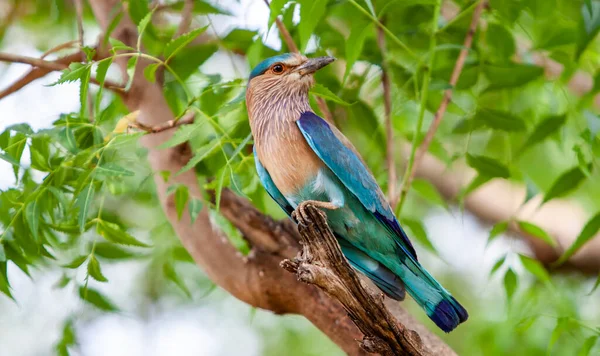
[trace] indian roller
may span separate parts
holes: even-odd
[[[449,332],[468,319],[468,313],[449,292],[440,285],[418,262],[416,252],[368,167],[350,141],[333,125],[315,114],[309,103],[309,90],[314,82],[313,73],[334,61],[333,57],[308,58],[299,54],[289,53],[268,58],[257,65],[250,74],[246,97],[250,125],[254,140],[254,154],[256,169],[261,182],[269,194],[289,216],[300,205],[309,202],[325,212],[328,224],[334,233],[346,258],[354,268],[367,276],[388,296],[396,300],[404,300],[406,290],[424,310],[432,321],[445,332]]]

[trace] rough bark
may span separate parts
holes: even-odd
[[[363,335],[348,316],[341,304],[315,287],[299,282],[290,274],[279,267],[280,260],[291,258],[299,251],[298,236],[294,226],[288,222],[277,222],[262,214],[247,202],[228,191],[224,191],[221,200],[221,213],[239,229],[252,246],[251,254],[243,256],[229,243],[227,238],[211,224],[209,212],[204,209],[194,223],[190,221],[189,214],[184,213],[180,221],[177,216],[173,197],[165,194],[169,185],[179,183],[187,185],[192,196],[201,197],[194,171],[189,171],[178,175],[173,174],[169,183],[160,178],[155,179],[157,192],[165,213],[185,247],[212,280],[237,298],[253,306],[279,313],[291,313],[303,315],[350,355],[360,355],[365,353],[356,340],[362,339]],[[143,75],[143,68],[150,63],[140,58],[131,88],[125,101],[131,111],[139,110],[138,120],[147,127],[157,127],[175,118],[169,109],[159,84],[147,82]],[[144,136],[143,143],[149,150],[148,159],[154,171],[178,172],[192,157],[188,145],[162,150],[156,148],[173,134],[171,129]],[[420,330],[424,346],[433,349],[451,350],[438,338],[406,313],[400,313],[396,316],[400,322]],[[115,13],[115,8],[123,5],[117,0],[89,0],[101,28],[106,29]],[[134,44],[137,40],[136,27],[126,15],[111,35],[127,44]],[[126,75],[126,61],[117,61],[125,78]]]

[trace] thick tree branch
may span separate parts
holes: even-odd
[[[417,332],[409,329],[398,321],[389,311],[383,302],[383,294],[373,295],[362,285],[361,281],[346,260],[335,237],[327,225],[325,213],[309,204],[301,204],[294,214],[297,221],[303,249],[299,256],[291,260],[282,261],[282,267],[295,274],[300,281],[317,286],[329,295],[341,302],[351,318],[364,335],[361,345],[368,352],[386,355],[434,355],[424,345]],[[452,354],[449,348],[445,354]]]
[[[416,168],[418,167],[429,147],[435,135],[452,97],[453,89],[457,84],[467,56],[472,44],[473,38],[482,13],[487,3],[487,0],[480,0],[474,11],[471,22],[462,47],[452,72],[449,84],[452,88],[445,90],[443,98],[423,141],[417,150],[413,165],[409,166],[405,174],[407,178],[402,186],[398,197],[392,201],[396,204],[391,205],[395,207],[397,203],[405,199],[414,178]]]

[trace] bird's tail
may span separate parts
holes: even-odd
[[[402,254],[400,262],[394,270],[402,280],[404,282],[406,290],[417,303],[424,309],[431,320],[440,328],[445,332],[450,332],[460,324],[468,319],[468,314],[465,308],[438,282],[415,260],[410,256]]]

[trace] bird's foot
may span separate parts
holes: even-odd
[[[340,207],[331,202],[326,202],[314,200],[307,200],[300,203],[297,207],[292,213],[292,218],[300,224],[302,224],[305,219],[307,215],[306,210],[307,206],[310,205],[322,209],[335,210]],[[319,212],[323,215],[325,214],[321,211]]]

